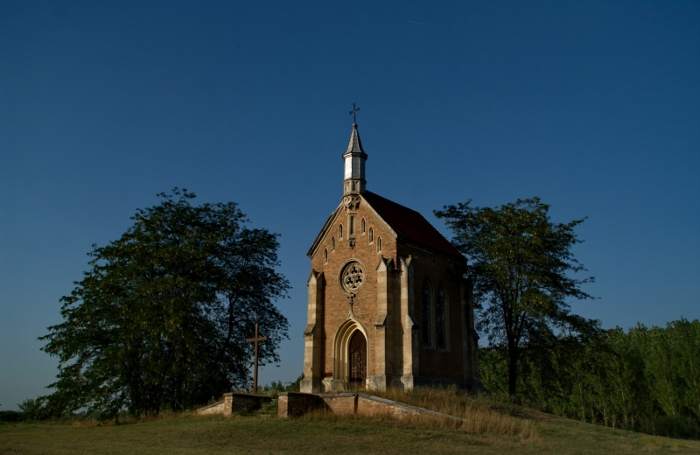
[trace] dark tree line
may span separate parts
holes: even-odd
[[[107,417],[126,411],[136,415],[157,413],[164,409],[180,410],[204,403],[235,387],[247,386],[252,347],[244,339],[251,335],[256,319],[269,340],[260,347],[263,362],[278,361],[277,350],[287,330],[287,321],[273,303],[287,294],[288,281],[276,271],[278,243],[277,236],[265,230],[246,227],[246,217],[235,203],[194,204],[195,194],[177,188],[170,194],[160,194],[160,203],[150,208],[138,210],[132,218],[133,224],[120,238],[103,246],[94,246],[90,254],[89,269],[69,294],[61,299],[62,323],[49,327],[44,350],[60,359],[59,373],[51,395],[40,399],[45,412],[52,415],[63,415],[81,411]]]
[[[700,437],[700,321],[677,320],[669,323],[664,327],[647,327],[640,325],[627,331],[618,328],[601,332],[590,338],[563,337],[531,344],[524,348],[521,360],[518,383],[519,397],[524,404],[560,415],[619,428],[677,437]],[[508,397],[508,387],[506,382],[507,354],[500,348],[487,348],[480,351],[481,378],[487,391],[497,397]]]

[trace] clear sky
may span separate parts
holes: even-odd
[[[281,234],[281,269],[293,285],[290,298],[278,304],[290,321],[290,340],[283,345],[281,365],[263,369],[262,381],[294,379],[302,370],[302,333],[305,322],[305,281],[310,270],[306,250],[342,193],[342,154],[350,131],[349,105],[355,100],[361,107],[358,119],[367,159],[368,188],[421,212],[445,232],[431,210],[470,198],[478,205],[493,205],[536,194],[551,204],[556,221],[589,216],[579,232],[585,241],[576,252],[598,281],[586,289],[600,298],[574,307],[584,315],[601,319],[605,327],[700,317],[700,180],[700,1],[411,2],[142,2],[36,2],[24,0],[0,3],[0,402],[5,409],[43,392],[56,373],[56,362],[40,351],[38,337],[59,320],[59,301],[85,269],[90,244],[109,242],[125,230],[135,209],[155,203],[155,193],[177,186],[189,188],[208,201],[237,201],[254,224]]]

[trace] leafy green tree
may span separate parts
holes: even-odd
[[[287,320],[274,305],[275,300],[286,295],[289,284],[278,271],[278,237],[266,230],[246,228],[247,218],[234,202],[195,204],[194,193],[175,188],[171,194],[161,193],[158,205],[135,212],[132,226],[118,239],[103,246],[94,246],[90,252],[89,269],[70,294],[61,298],[63,323],[49,327],[43,350],[59,358],[59,373],[47,406],[55,414],[71,413],[80,410],[109,418],[125,410],[136,415],[157,413],[162,409],[184,409],[207,401],[232,388],[246,386],[251,358],[251,346],[244,338],[251,335],[256,320],[268,340],[261,345],[260,356],[263,363],[278,360],[277,349],[288,328]]]
[[[479,328],[487,334],[491,343],[504,348],[507,354],[508,392],[511,397],[516,396],[520,355],[524,344],[554,338],[560,333],[577,334],[591,333],[597,327],[594,323],[571,313],[567,298],[586,299],[591,297],[579,287],[593,278],[577,279],[574,275],[585,270],[573,255],[572,247],[579,242],[574,229],[584,220],[579,219],[566,223],[554,223],[549,217],[549,206],[536,198],[518,200],[495,208],[472,208],[470,201],[448,206],[434,213],[444,220],[453,231],[455,244],[468,259],[470,264],[469,273],[474,286],[475,301],[481,304],[479,315]]]
[[[46,401],[46,397],[40,397],[32,399],[27,399],[18,405],[23,420],[29,420],[33,421],[38,420],[43,420],[49,418],[50,416]]]
[[[700,371],[698,367],[700,356],[700,321],[681,320],[669,322],[665,327],[649,327],[639,324],[625,332],[619,328],[601,331],[590,337],[558,337],[555,342],[542,347],[528,343],[521,354],[518,390],[525,404],[548,412],[615,427],[675,437],[700,437]],[[494,398],[504,398],[507,387],[505,352],[494,347],[484,347],[480,353],[480,369],[483,385]]]

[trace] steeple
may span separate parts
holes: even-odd
[[[353,109],[351,112],[353,119],[351,134],[347,148],[345,152],[342,156],[344,163],[344,195],[362,193],[365,189],[366,182],[365,179],[365,163],[367,156],[363,149],[358,130],[358,126],[356,122],[356,112],[359,110],[353,102]]]

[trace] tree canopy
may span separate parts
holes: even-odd
[[[62,323],[49,327],[43,350],[59,358],[59,373],[47,402],[55,415],[83,410],[103,416],[112,416],[127,409],[131,414],[154,414],[163,409],[179,410],[206,402],[235,387],[244,387],[247,383],[252,351],[245,338],[251,336],[256,320],[267,339],[260,349],[262,364],[278,360],[277,350],[282,339],[287,336],[288,322],[273,303],[286,294],[290,284],[278,271],[278,237],[264,229],[247,228],[247,218],[234,202],[195,204],[196,194],[177,188],[170,193],[160,193],[158,205],[136,211],[132,225],[118,239],[103,246],[94,245],[89,253],[89,269],[70,294],[61,298]]]
[[[665,327],[637,325],[627,330],[619,328],[603,330],[588,338],[561,337],[555,342],[543,347],[530,344],[522,351],[518,388],[523,404],[551,413],[614,427],[674,437],[700,437],[700,320],[681,320],[668,322]],[[504,398],[507,394],[507,359],[501,350],[486,347],[480,351],[480,370],[483,386],[493,398]]]
[[[519,356],[524,343],[537,339],[555,337],[562,332],[584,334],[596,329],[596,324],[572,313],[567,302],[569,298],[586,299],[591,297],[580,286],[593,278],[576,278],[585,269],[571,251],[579,241],[574,229],[584,221],[579,219],[564,223],[555,223],[549,217],[549,206],[537,198],[515,200],[496,208],[474,208],[470,201],[448,206],[434,213],[445,221],[454,233],[453,242],[468,259],[468,273],[473,285],[474,300],[478,305],[478,328],[486,333],[491,343],[506,350],[508,362],[508,389],[511,396],[516,395]]]

